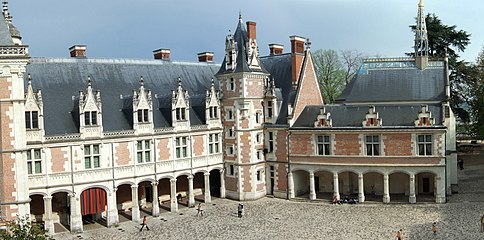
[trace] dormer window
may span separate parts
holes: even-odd
[[[267,104],[267,116],[268,118],[272,118],[273,114],[273,108],[272,101],[268,101]]]
[[[435,122],[434,118],[432,118],[432,115],[429,109],[428,105],[421,105],[421,109],[418,114],[418,118],[419,119],[415,120],[415,126],[420,127],[434,126]]]
[[[370,106],[365,118],[365,119],[362,123],[363,127],[381,127],[382,125],[382,119],[379,118],[379,113],[376,111],[375,106]]]
[[[185,115],[186,108],[176,108],[176,120],[179,121],[185,121],[186,119],[186,113]]]
[[[85,126],[93,126],[97,125],[97,111],[87,111],[85,112],[84,113],[84,122]]]
[[[209,113],[210,115],[209,114],[210,119],[214,119],[218,118],[218,107],[216,106],[213,106],[209,107]]]
[[[39,116],[38,111],[26,111],[25,113],[26,127],[27,131],[29,129],[37,129],[39,128],[38,121],[39,123],[38,114]]]
[[[138,119],[138,123],[148,123],[149,121],[149,116],[148,118],[149,114],[148,116],[149,110],[147,109],[141,109],[137,110]]]

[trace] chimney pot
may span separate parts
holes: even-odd
[[[294,36],[290,36],[291,46],[291,53],[299,53],[303,54],[304,52],[304,46],[306,39],[303,37],[292,35]]]
[[[170,59],[170,49],[165,49],[161,48],[153,51],[154,57],[154,59],[163,60],[169,61]]]
[[[275,55],[279,55],[283,53],[283,50],[284,46],[280,44],[272,43],[273,44],[269,44],[270,51],[270,55],[272,56]]]
[[[198,58],[198,61],[201,62],[213,62],[214,53],[212,52],[202,52],[197,54]]]
[[[247,30],[248,38],[250,39],[254,39],[255,41],[256,37],[256,22],[251,21],[247,21],[249,22],[246,22],[247,26]]]
[[[304,51],[305,51],[304,47],[306,40],[304,37],[297,36],[293,35],[294,36],[290,36],[291,46],[291,51],[292,73],[292,84],[294,89],[297,88],[298,82],[300,76],[300,72],[301,70],[304,57]]]
[[[71,57],[80,58],[85,58],[86,56],[86,45],[75,45],[69,48],[70,54]]]

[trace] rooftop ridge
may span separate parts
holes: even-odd
[[[273,55],[260,56],[260,58],[267,58],[278,57],[282,56],[291,55],[291,54],[289,51],[288,53],[284,53]]]
[[[155,65],[170,65],[168,64],[177,65],[194,65],[192,66],[201,65],[199,66],[208,65],[214,65],[219,66],[219,63],[196,62],[182,61],[167,61],[151,59],[119,58],[77,58],[55,57],[32,57],[31,60],[32,63],[97,63],[120,64],[137,64],[142,65],[146,64]]]

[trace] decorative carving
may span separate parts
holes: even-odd
[[[370,106],[365,118],[365,119],[362,123],[363,127],[378,127],[382,126],[382,121],[379,117],[379,115],[377,111],[376,113],[375,106]]]
[[[431,113],[428,108],[428,105],[424,105],[426,104],[422,105],[421,104],[421,109],[418,114],[418,119],[414,122],[416,127],[417,126],[423,127],[426,126],[432,126],[436,123],[435,122],[434,118],[432,118]]]
[[[317,117],[316,121],[314,123],[314,127],[325,128],[332,127],[332,122],[331,115],[328,111],[327,113],[325,107],[321,107],[323,108],[320,108],[320,113]]]

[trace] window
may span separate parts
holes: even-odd
[[[26,129],[38,129],[38,111],[26,111],[25,114],[26,125]]]
[[[84,145],[84,155],[85,165],[85,169],[98,168],[100,167],[100,156],[99,145],[95,144],[97,145]]]
[[[30,149],[32,150],[27,150],[27,160],[28,174],[38,174],[42,173],[41,151],[40,149],[39,149]]]
[[[151,158],[150,157],[150,140],[140,140],[142,141],[137,141],[137,159],[138,163],[146,162],[150,162]]]
[[[273,110],[272,101],[268,101],[267,104],[267,116],[268,118],[272,118],[273,114]]]
[[[318,155],[331,155],[331,147],[330,136],[324,135],[326,136],[317,136],[317,147]]]
[[[209,107],[209,113],[210,119],[214,119],[218,118],[218,111],[217,113],[218,107],[216,106],[213,106]]]
[[[138,123],[147,123],[149,122],[148,113],[149,110],[147,109],[140,109],[137,111],[138,117]]]
[[[256,173],[256,177],[257,181],[261,181],[262,179],[262,171],[260,170],[259,169]]]
[[[233,110],[231,109],[227,109],[227,120],[233,120],[234,118],[233,114]]]
[[[235,91],[235,80],[232,78],[231,77],[228,81],[227,85],[227,89],[230,91]]]
[[[217,134],[209,134],[209,153],[211,154],[215,153],[219,153],[219,135]]]
[[[227,136],[228,138],[232,138],[236,136],[235,135],[234,132],[233,127],[229,127],[227,130]]]
[[[262,139],[262,133],[257,133],[256,136],[256,143],[259,144],[261,143]]]
[[[228,145],[227,148],[227,155],[234,155],[234,145]]]
[[[379,156],[380,154],[380,137],[377,135],[374,135],[370,136],[366,136],[365,140],[366,148],[366,155],[371,156]]]
[[[256,112],[255,117],[255,121],[258,125],[260,123],[261,113],[260,112]]]
[[[433,145],[432,139],[432,135],[418,135],[417,139],[418,151],[418,155],[423,156],[427,156],[432,155],[432,143]]]
[[[235,176],[235,169],[234,164],[228,164],[227,167],[227,176]]]
[[[262,152],[261,151],[257,151],[256,154],[256,158],[259,160],[261,160]]]
[[[84,111],[84,115],[85,125],[88,126],[97,125],[97,111],[86,111],[85,113]]]
[[[176,158],[183,158],[187,157],[187,137],[176,137],[175,142],[176,146],[175,147],[176,154]]]
[[[186,112],[185,114],[186,110],[186,108],[176,108],[176,120],[178,121],[182,121],[186,120],[186,114],[185,116]]]
[[[268,132],[268,152],[273,152],[274,150],[274,136],[273,132]]]

